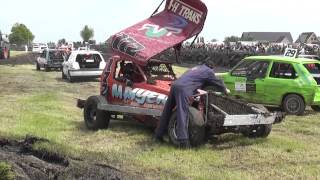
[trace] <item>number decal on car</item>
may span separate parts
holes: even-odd
[[[286,49],[284,55],[284,56],[289,57],[297,57],[298,53],[298,50],[297,49],[287,48]]]
[[[124,33],[119,33],[121,34],[116,34],[114,39],[112,43],[112,48],[120,51],[121,52],[133,57],[135,57],[138,52],[142,51],[145,47],[133,38],[128,35]]]

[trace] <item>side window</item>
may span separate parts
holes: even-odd
[[[270,77],[276,78],[287,79],[294,79],[298,77],[298,76],[292,65],[293,64],[283,63],[279,63],[275,62],[272,67],[271,74],[270,72]]]
[[[139,83],[144,81],[144,79],[137,66],[130,61],[118,61],[116,65],[116,70],[114,75],[114,79],[121,82],[127,82],[129,81],[133,83]]]
[[[232,76],[245,77],[254,79],[259,78],[263,78],[265,77],[269,66],[269,62],[267,61],[257,61],[251,60],[249,61],[244,61],[237,67],[233,70],[231,74]]]

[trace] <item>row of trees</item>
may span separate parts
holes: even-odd
[[[30,44],[34,40],[35,36],[34,35],[31,31],[26,25],[18,23],[15,23],[11,29],[11,33],[9,35],[9,40],[11,44],[22,45]],[[80,31],[80,35],[85,43],[86,42],[87,42],[94,37],[94,30],[86,25],[85,25],[83,29]],[[65,44],[66,42],[65,38],[61,40],[59,40],[58,44],[62,43]]]

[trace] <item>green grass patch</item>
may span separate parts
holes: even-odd
[[[0,162],[0,180],[14,180],[15,176],[12,170],[10,165],[4,162]]]
[[[178,150],[169,143],[161,144],[154,144],[151,139],[153,131],[135,122],[119,121],[112,121],[108,130],[90,131],[84,126],[82,110],[76,108],[76,98],[86,98],[99,93],[99,81],[69,83],[62,81],[60,72],[36,72],[34,66],[28,65],[19,65],[14,67],[6,66],[0,66],[0,136],[12,138],[23,138],[28,134],[48,139],[50,143],[45,142],[36,144],[35,149],[45,149],[49,151],[93,162],[110,164],[126,172],[141,174],[148,179],[268,179],[272,178],[277,179],[317,179],[320,175],[320,157],[319,153],[320,147],[319,138],[320,114],[312,114],[304,116],[289,116],[283,123],[273,126],[272,132],[268,138],[262,139],[248,139],[241,135],[227,134],[219,136],[216,140],[211,140],[201,147],[189,150]],[[187,68],[175,66],[175,70],[182,74]]]

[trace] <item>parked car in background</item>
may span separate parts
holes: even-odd
[[[34,43],[32,48],[32,52],[37,53],[41,53],[46,49],[48,49],[48,45],[43,43]]]
[[[10,45],[7,35],[1,34],[1,31],[0,33],[0,59],[9,59],[10,57]]]
[[[62,79],[66,79],[70,82],[72,82],[75,78],[86,77],[91,78],[89,77],[95,78],[100,77],[104,68],[105,68],[106,64],[106,63],[102,55],[97,51],[89,51],[82,50],[80,51],[72,51],[70,55],[67,60],[63,62],[62,73]]]
[[[52,69],[60,69],[62,68],[62,64],[64,61],[64,51],[53,49],[45,49],[37,59],[36,64],[36,70],[41,70],[39,69],[43,68],[46,70],[44,71],[48,71]]]
[[[306,105],[310,105],[314,111],[320,111],[320,62],[316,60],[301,58],[297,58],[274,56],[252,56],[244,59],[235,66],[230,72],[218,74],[224,81],[227,86],[231,91],[233,95],[244,99],[250,102],[271,105],[280,106],[286,112],[290,114],[301,115],[305,112]]]

